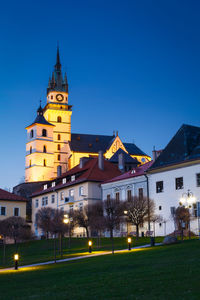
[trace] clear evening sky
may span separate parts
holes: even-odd
[[[40,98],[44,107],[46,100],[46,89],[49,77],[55,63],[57,42],[59,40],[62,68],[67,71],[69,86],[69,103],[73,105],[72,124],[72,133],[112,134],[114,130],[118,130],[123,141],[136,143],[142,150],[151,155],[152,148],[162,149],[183,123],[200,126],[200,1],[168,0],[164,1],[138,0],[112,0],[46,1],[28,0],[22,1],[2,1],[0,13],[0,36],[1,40],[0,55],[0,88],[1,110],[0,124],[1,132],[0,163],[0,188],[11,187],[17,184],[24,175],[26,132],[25,127],[34,121]]]

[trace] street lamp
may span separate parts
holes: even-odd
[[[18,270],[18,265],[19,255],[17,253],[15,254],[14,255],[15,269],[16,270]]]
[[[190,190],[189,188],[188,191],[185,193],[183,193],[181,198],[180,199],[179,205],[184,207],[188,209],[190,214],[190,210],[192,208],[192,204],[194,203],[196,199],[193,194]],[[189,232],[189,240],[191,236],[190,235],[190,215],[189,216],[188,226]]]
[[[88,242],[89,249],[89,253],[93,252],[92,251],[92,241],[90,239]]]
[[[124,210],[124,215],[128,216],[126,215],[128,215],[128,211],[126,210]],[[127,237],[128,235],[128,219],[127,221]]]
[[[131,237],[128,237],[127,241],[128,239],[128,250],[131,250]]]

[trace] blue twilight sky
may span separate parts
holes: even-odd
[[[179,128],[184,123],[200,126],[200,17],[200,1],[168,0],[164,1],[138,0],[70,0],[56,1],[48,0],[12,1],[2,1],[0,13],[0,89],[1,111],[0,123],[1,133],[0,162],[0,188],[11,187],[19,183],[24,175],[26,133],[25,127],[35,119],[40,97],[44,106],[48,79],[55,63],[57,41],[59,41],[62,67],[68,73],[69,89],[69,102],[73,105],[72,124],[72,132],[104,134],[112,134],[113,130],[118,130],[123,141],[134,142],[144,151],[150,154],[154,145],[159,149],[164,147]]]

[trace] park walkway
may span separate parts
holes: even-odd
[[[56,264],[57,263],[67,262],[94,257],[105,255],[112,254],[112,251],[102,251],[99,253],[90,253],[85,255],[68,258],[56,260]],[[29,268],[33,268],[39,266],[54,264],[55,262],[53,259],[52,261],[50,261],[28,265],[19,266],[18,269],[23,269],[24,271]],[[126,252],[130,252],[139,249],[152,247],[151,246],[150,244],[147,244],[145,245],[134,247],[133,246],[131,250],[124,249],[122,250],[115,250],[114,253]],[[14,267],[10,267],[8,268],[0,269],[0,273],[3,272],[12,270],[16,272],[16,270],[14,270]],[[156,243],[155,246],[163,245],[162,244],[162,243]]]

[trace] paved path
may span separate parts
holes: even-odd
[[[60,263],[65,262],[78,260],[88,258],[105,255],[112,254],[112,251],[105,251],[98,253],[90,254],[74,257],[63,259],[56,260],[56,263]],[[40,266],[45,265],[53,264],[55,263],[54,259],[53,261],[49,261],[40,263],[37,263],[29,265],[19,266],[18,269],[25,269],[27,268]],[[130,252],[133,250],[138,249],[151,247],[151,245],[149,244],[145,245],[139,246],[136,247],[133,247],[130,251],[126,249],[121,250],[117,250],[113,251],[116,253],[125,252],[123,251]],[[8,267],[10,268],[0,269],[0,272],[8,271],[10,270],[14,270],[14,267]],[[163,244],[162,243],[157,243],[154,245],[158,246]]]

